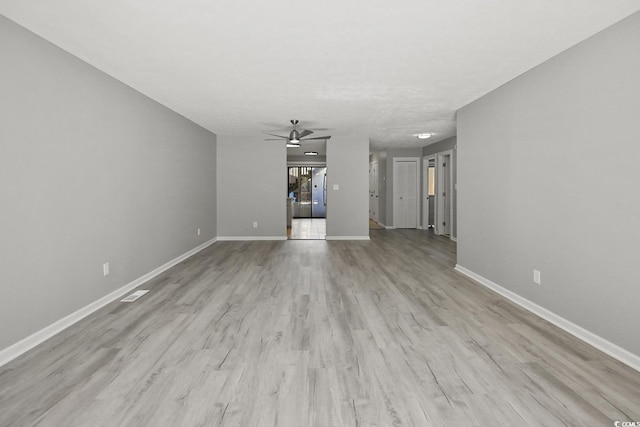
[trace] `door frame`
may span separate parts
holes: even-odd
[[[379,162],[376,160],[374,160],[369,163],[369,196],[370,200],[369,207],[369,218],[376,222],[379,222],[379,177],[378,173],[379,169]],[[376,178],[372,180],[372,171],[375,171],[373,178]],[[374,208],[373,214],[371,211],[372,203]],[[373,189],[371,186],[373,180]]]
[[[416,228],[420,228],[420,213],[421,203],[417,202],[420,200],[420,157],[393,157],[393,220],[394,228],[396,228],[397,215],[398,207],[396,202],[397,186],[397,162],[415,162],[416,166],[416,195],[415,193],[416,201]]]
[[[443,235],[444,231],[442,225],[443,220],[448,222],[450,229],[449,236],[453,237],[453,210],[452,197],[454,193],[453,190],[453,150],[447,150],[442,152],[436,153],[436,194],[435,217],[435,234]],[[442,194],[444,191],[444,172],[442,166],[441,166],[443,158],[449,155],[448,173],[449,191],[449,195],[446,199],[446,202],[449,203],[449,213],[448,218],[444,218],[444,212],[445,206],[442,200]]]
[[[423,169],[422,174],[423,174],[422,201],[422,229],[428,229],[429,225],[429,202],[428,190],[429,186],[428,175],[429,161],[433,160],[435,166],[436,162],[436,154],[432,154],[427,156],[423,157]],[[434,209],[434,223],[435,221],[435,214],[437,207],[437,200],[436,196],[437,192],[437,187],[435,193],[433,197]],[[437,174],[434,174],[434,180],[437,184]]]

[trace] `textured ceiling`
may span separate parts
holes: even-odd
[[[141,92],[216,133],[232,135],[258,135],[263,131],[285,132],[290,119],[300,119],[301,127],[324,128],[323,134],[369,136],[372,148],[421,146],[455,135],[455,111],[531,68],[640,9],[639,0],[419,0],[391,1],[217,0],[120,0],[98,1],[76,0],[0,0],[0,13]],[[414,135],[421,131],[435,132],[433,139],[418,141]]]

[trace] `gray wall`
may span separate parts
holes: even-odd
[[[0,78],[0,251],[0,349],[5,348],[117,289],[216,236],[215,173],[216,136],[0,16],[0,51],[2,55]],[[103,278],[102,265],[110,261],[111,274]],[[201,228],[202,234],[198,238],[196,228]]]
[[[637,195],[640,181],[640,78],[640,12],[555,57],[460,110],[458,114],[458,264],[528,299],[635,354],[640,356],[640,336],[637,329],[640,292],[637,266],[640,252],[640,199]],[[541,270],[542,285],[532,284],[532,269]]]
[[[420,190],[422,185],[422,166],[421,164],[422,150],[421,146],[416,148],[387,149],[386,168],[385,172],[386,180],[386,195],[385,199],[386,207],[386,213],[385,211],[386,221],[383,223],[387,226],[394,226],[393,211],[393,178],[394,172],[393,163],[393,159],[399,157],[419,157],[418,174],[419,174]],[[420,204],[420,210],[418,220],[418,225],[422,225],[422,207]]]
[[[241,237],[286,238],[286,211],[287,181],[286,148],[283,141],[266,141],[261,137],[250,136],[246,137],[219,135],[217,147],[218,201],[218,237]],[[258,221],[258,228],[253,228],[253,221]]]
[[[425,156],[449,150],[456,150],[456,145],[457,139],[455,136],[450,138],[422,147],[422,155]],[[455,152],[454,154],[454,160],[455,158]]]
[[[368,216],[369,196],[368,164],[369,154],[369,142],[367,137],[335,137],[327,142],[327,183],[328,187],[327,202],[327,239],[334,237],[353,237],[360,238],[369,236]],[[339,185],[339,190],[332,190],[335,184]]]
[[[311,165],[326,164],[326,156],[322,155],[314,156],[307,156],[303,155],[301,156],[287,156],[287,164],[292,165],[300,166],[307,165]]]
[[[453,152],[452,158],[453,188],[452,208],[453,216],[452,228],[451,232],[453,237],[457,237],[457,191],[456,187],[457,183],[457,137],[452,137],[426,146],[422,150],[423,157],[427,157],[431,155],[450,150]],[[425,206],[424,189],[423,190],[422,205],[424,210]]]

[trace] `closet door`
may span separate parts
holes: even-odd
[[[418,185],[417,181],[418,175],[418,160],[395,160],[394,162],[394,226],[397,228],[417,228],[418,222],[417,210],[418,196]]]

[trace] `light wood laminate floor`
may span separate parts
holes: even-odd
[[[454,272],[455,244],[428,231],[404,230],[371,230],[372,241],[292,241],[218,242],[143,286],[152,291],[134,303],[114,302],[0,369],[0,426],[244,426],[613,426],[613,420],[640,420],[640,374]]]

